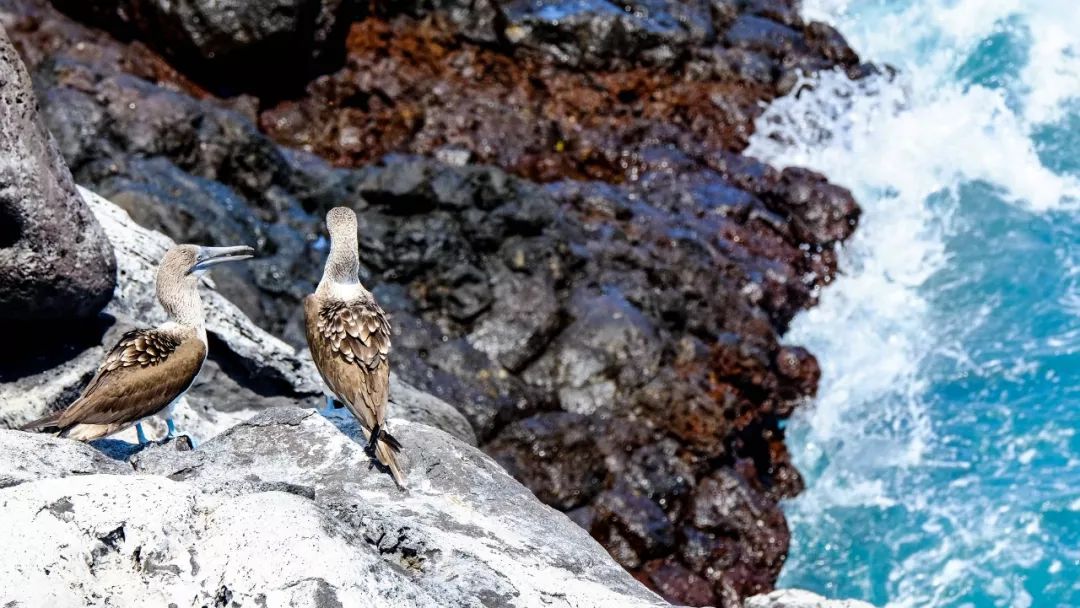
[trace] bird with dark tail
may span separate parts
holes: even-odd
[[[328,389],[328,401],[337,398],[357,419],[368,442],[368,449],[382,465],[388,468],[399,488],[405,489],[405,476],[397,461],[396,454],[402,447],[386,430],[386,411],[389,394],[389,377],[390,325],[387,317],[370,292],[359,282],[358,228],[356,214],[350,209],[338,206],[327,213],[327,226],[332,243],[322,278],[315,292],[304,299],[306,334],[312,357]]]
[[[172,406],[190,387],[199,373],[207,355],[207,339],[203,307],[198,288],[199,279],[212,265],[251,258],[254,252],[251,247],[201,247],[193,245],[177,245],[167,251],[158,269],[155,294],[168,316],[168,321],[158,327],[128,331],[110,352],[78,399],[65,409],[24,426],[23,430],[37,430],[85,441],[97,439],[119,432],[135,424],[140,444],[148,443],[140,421],[165,411],[169,438],[175,436],[176,428],[172,416]]]

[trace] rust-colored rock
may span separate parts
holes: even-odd
[[[645,147],[670,145],[694,156],[704,156],[715,150],[741,150],[746,144],[762,102],[783,93],[795,70],[834,65],[810,39],[810,29],[795,29],[749,14],[730,27],[737,40],[707,36],[660,68],[623,61],[608,70],[584,71],[512,45],[509,50],[478,44],[458,34],[443,12],[419,20],[403,17],[371,18],[355,23],[347,39],[348,57],[344,68],[311,82],[303,99],[285,101],[261,113],[261,126],[278,141],[317,153],[342,165],[362,165],[391,152],[420,153],[494,164],[530,178],[545,181],[569,177],[619,181],[638,177],[647,163]],[[771,41],[765,26],[782,31],[795,42],[764,52],[742,41]]]

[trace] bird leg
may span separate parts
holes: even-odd
[[[332,415],[335,410],[343,407],[335,398],[329,395],[325,395],[325,408],[320,412],[324,417],[328,417]]]
[[[176,437],[176,429],[174,421],[171,417],[166,419],[167,433],[166,437],[170,439]]]
[[[138,440],[140,445],[147,445],[148,441],[144,432],[141,422],[136,423],[136,429]]]

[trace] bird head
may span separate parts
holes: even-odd
[[[247,246],[219,247],[205,247],[187,244],[173,246],[165,254],[158,268],[156,291],[159,300],[171,317],[183,321],[193,322],[201,317],[201,303],[198,298],[197,285],[199,280],[212,266],[223,263],[248,259],[254,256],[254,250]]]

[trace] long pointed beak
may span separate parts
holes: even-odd
[[[196,262],[189,270],[188,273],[205,270],[214,265],[222,263],[244,260],[254,257],[254,251],[251,247],[245,246],[235,246],[231,247],[200,247],[197,255]]]

